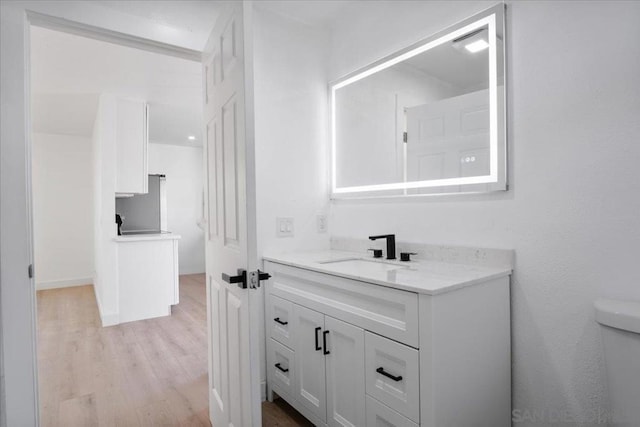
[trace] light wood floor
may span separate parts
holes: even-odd
[[[171,316],[102,328],[92,286],[88,286],[38,291],[38,341],[41,426],[60,426],[210,426],[208,418],[206,296],[204,275],[180,276],[180,304],[174,307]],[[263,403],[263,426],[297,426],[310,424],[287,404],[280,400],[275,403]]]

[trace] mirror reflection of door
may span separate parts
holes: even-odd
[[[407,130],[406,165],[406,178],[407,182],[462,177],[489,175],[489,117],[488,90],[482,90],[406,109]],[[427,188],[411,191],[423,193],[434,191]]]

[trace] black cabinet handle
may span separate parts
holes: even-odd
[[[323,332],[323,347],[324,349],[323,354],[326,355],[330,354],[330,351],[327,350],[327,345],[326,338],[330,331],[329,332],[328,330]]]
[[[278,317],[273,319],[275,320],[274,321],[282,325],[286,325],[289,323],[285,321],[284,322],[280,320],[280,318]]]
[[[318,351],[323,349],[319,346],[319,341],[318,332],[323,328],[319,327],[316,327],[315,330],[315,350]]]
[[[289,370],[287,367],[286,369],[282,367],[280,363],[276,363],[275,366],[276,368],[285,373],[289,371]]]
[[[404,378],[401,376],[395,376],[385,371],[383,367],[378,367],[380,368],[376,369],[376,372],[393,380],[394,381],[398,382],[402,380]]]

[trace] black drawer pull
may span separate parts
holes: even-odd
[[[395,376],[385,371],[383,367],[378,367],[380,368],[376,369],[376,372],[393,380],[394,381],[398,382],[402,380],[404,378],[401,376]]]
[[[273,319],[275,320],[274,321],[282,325],[286,325],[289,323],[285,321],[284,322],[280,320],[280,318],[278,317]]]
[[[327,341],[326,343],[327,335],[328,335],[330,331],[329,332],[328,330],[323,332],[323,347],[324,349],[323,354],[326,355],[330,354],[330,351],[327,350]]]
[[[286,369],[282,367],[280,363],[276,363],[275,366],[276,368],[285,373],[289,371],[288,367],[287,369]]]
[[[322,349],[319,345],[319,341],[318,332],[323,328],[319,327],[316,327],[315,330],[315,350],[318,351],[322,350]]]

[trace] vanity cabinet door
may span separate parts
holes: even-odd
[[[331,317],[325,316],[325,327],[328,334],[327,338],[326,359],[327,407],[328,426],[366,426],[365,415],[365,377],[364,354],[364,330]]]
[[[296,326],[296,332],[294,338],[295,364],[294,387],[295,399],[324,423],[326,419],[326,394],[325,371],[325,358],[323,344],[323,333],[325,329],[324,321],[325,315],[293,303],[293,321]]]

